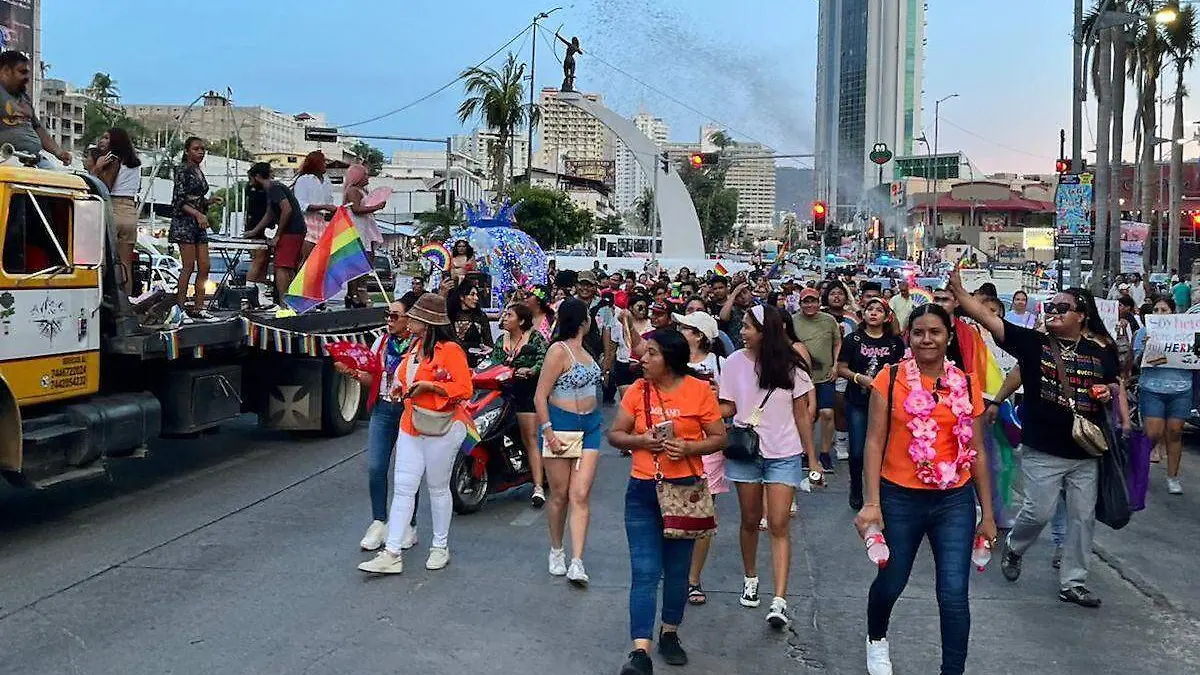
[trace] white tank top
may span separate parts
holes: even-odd
[[[136,168],[131,168],[121,164],[119,168],[113,187],[110,194],[113,196],[128,197],[136,197],[140,191],[141,181],[140,167]]]

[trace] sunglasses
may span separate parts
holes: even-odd
[[[1059,302],[1055,303],[1045,303],[1044,310],[1047,315],[1053,314],[1058,315],[1073,311],[1079,311],[1072,303],[1066,302]]]
[[[404,317],[404,315],[397,313],[388,313],[386,316],[387,319],[393,321],[397,321]]]

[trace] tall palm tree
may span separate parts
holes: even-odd
[[[120,100],[120,92],[116,82],[108,73],[100,72],[96,72],[93,76],[87,90],[95,99],[107,105],[114,105]]]
[[[1124,120],[1127,80],[1128,51],[1127,47],[1129,34],[1127,29],[1123,26],[1113,29],[1111,93],[1111,157],[1109,161],[1110,174],[1109,195],[1109,225],[1108,229],[1109,243],[1108,249],[1110,274],[1114,276],[1120,271],[1121,261],[1120,243],[1121,239],[1120,225],[1122,208],[1121,199],[1124,170]],[[1125,11],[1125,0],[1116,0],[1113,8],[1117,11]]]
[[[498,71],[490,67],[473,67],[461,73],[460,78],[465,80],[464,89],[468,97],[459,105],[458,116],[463,123],[476,116],[483,124],[497,132],[497,141],[492,148],[491,161],[494,179],[494,190],[497,196],[503,194],[509,145],[516,129],[526,124],[536,124],[539,116],[537,108],[524,103],[525,89],[523,81],[525,67],[510,51],[502,68]]]
[[[1094,170],[1094,191],[1095,231],[1092,258],[1094,262],[1093,281],[1097,282],[1103,276],[1109,259],[1106,249],[1109,243],[1108,228],[1112,168],[1110,162],[1110,130],[1112,122],[1112,57],[1113,29],[1106,29],[1100,32],[1092,64],[1092,74],[1097,110],[1096,160]],[[1111,273],[1120,272],[1119,267]]]
[[[1157,125],[1155,106],[1158,96],[1158,81],[1167,49],[1162,30],[1155,21],[1147,21],[1139,24],[1134,36],[1133,50],[1136,56],[1140,77],[1136,110],[1141,129],[1140,183],[1141,213],[1143,219],[1150,219],[1154,209],[1156,193],[1153,182],[1157,177],[1154,154]],[[1130,0],[1129,4],[1131,13],[1149,16],[1162,8],[1159,0]],[[1149,264],[1151,247],[1147,246],[1144,253],[1145,261]]]
[[[1167,259],[1169,269],[1179,269],[1179,244],[1181,231],[1183,148],[1181,143],[1184,132],[1184,102],[1187,92],[1184,82],[1184,75],[1194,61],[1198,45],[1196,9],[1193,5],[1183,5],[1179,10],[1176,20],[1164,27],[1164,35],[1175,72],[1174,111],[1170,166],[1170,232]]]

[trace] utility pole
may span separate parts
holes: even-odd
[[[533,120],[532,116],[535,109],[535,103],[536,81],[535,77],[536,59],[536,48],[538,37],[539,21],[548,17],[562,7],[557,7],[548,11],[544,11],[535,16],[532,22],[532,42],[530,68],[530,79],[529,112],[530,118],[528,122],[527,139],[527,171],[531,172],[533,167],[532,163],[533,153]]]
[[[1083,115],[1082,108],[1084,92],[1084,84],[1082,68],[1084,41],[1083,28],[1084,6],[1083,0],[1074,0],[1073,41],[1073,67],[1072,80],[1073,84],[1072,117],[1072,155],[1071,172],[1082,173],[1083,165],[1082,140],[1083,126]],[[1082,271],[1080,249],[1077,242],[1073,242],[1071,260],[1071,276],[1072,284],[1077,286],[1082,284]],[[1106,129],[1100,133],[1107,133]]]

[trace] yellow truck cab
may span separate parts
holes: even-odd
[[[0,163],[0,473],[13,485],[36,488],[105,476],[110,460],[143,456],[152,438],[206,432],[246,412],[257,413],[262,426],[286,430],[317,430],[332,434],[350,433],[363,409],[364,393],[356,381],[336,373],[322,346],[336,340],[370,342],[384,330],[382,309],[332,311],[286,318],[253,309],[219,312],[220,322],[165,327],[143,306],[134,306],[122,290],[126,266],[115,264],[115,239],[105,186],[90,175]]]

